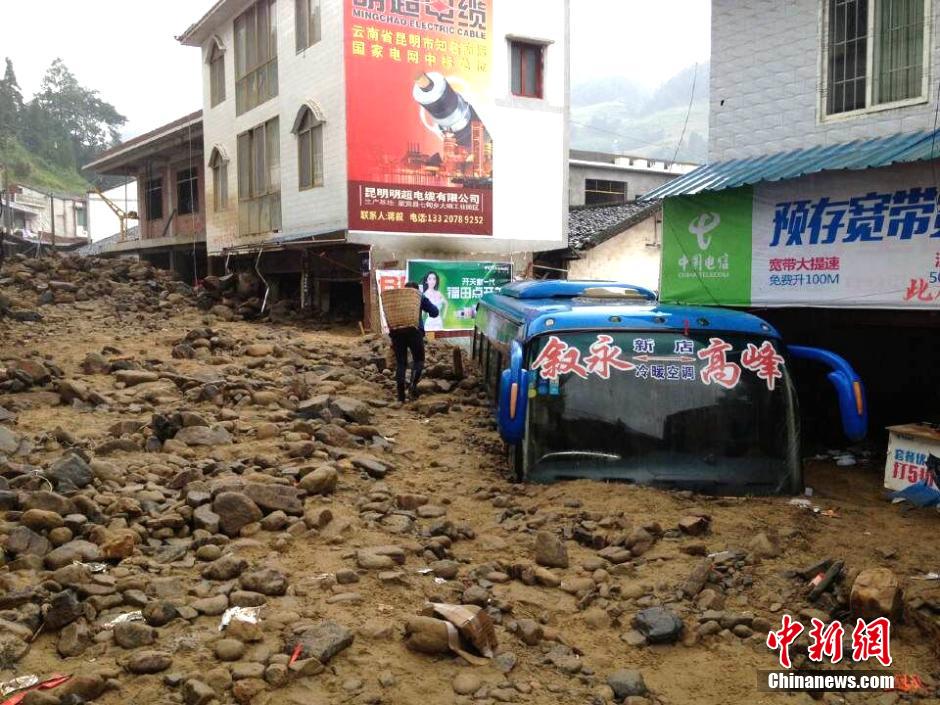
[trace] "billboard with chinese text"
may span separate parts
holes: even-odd
[[[794,181],[768,183],[749,188],[668,198],[664,208],[661,298],[668,302],[741,306],[794,306],[892,308],[940,308],[940,211],[937,188],[926,169],[894,169],[844,174],[824,174]]]
[[[497,290],[512,280],[512,265],[508,263],[453,261],[413,260],[408,262],[408,280],[417,283],[421,291],[440,311],[439,316],[432,318],[425,316],[425,330],[432,331],[470,330],[474,328],[477,306],[484,295]]]
[[[487,123],[488,112],[494,0],[344,0],[347,121],[349,230],[364,232],[493,235],[493,142]]]

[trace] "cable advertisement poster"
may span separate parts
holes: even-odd
[[[469,261],[449,261],[409,260],[408,265],[408,280],[417,283],[422,294],[439,309],[439,316],[432,318],[425,315],[425,331],[443,331],[470,330],[474,328],[477,306],[484,295],[498,290],[512,281],[512,265],[508,262],[504,263]]]
[[[366,232],[483,235],[493,235],[493,142],[486,122],[492,55],[493,0],[344,0],[348,162],[349,230]]]
[[[666,198],[664,207],[661,297],[664,302],[740,306],[801,306],[899,309],[940,307],[940,210],[938,190],[928,168],[927,167],[816,175],[811,179],[764,183],[749,187]]]

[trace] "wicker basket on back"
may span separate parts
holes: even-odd
[[[381,294],[381,302],[389,328],[392,331],[414,328],[418,328],[420,323],[420,315],[421,295],[418,290],[410,288],[387,290]]]

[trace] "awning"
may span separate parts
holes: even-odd
[[[757,157],[712,163],[701,167],[646,194],[643,200],[660,199],[672,196],[689,195],[707,191],[718,191],[762,182],[786,180],[825,171],[842,170],[859,170],[940,158],[940,130],[909,133],[901,133],[879,138],[820,146],[764,155]]]

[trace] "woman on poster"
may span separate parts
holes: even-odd
[[[433,270],[426,273],[421,282],[421,293],[437,308],[439,313],[436,317],[428,317],[425,322],[425,331],[444,331],[444,317],[448,302],[440,291],[440,276]]]

